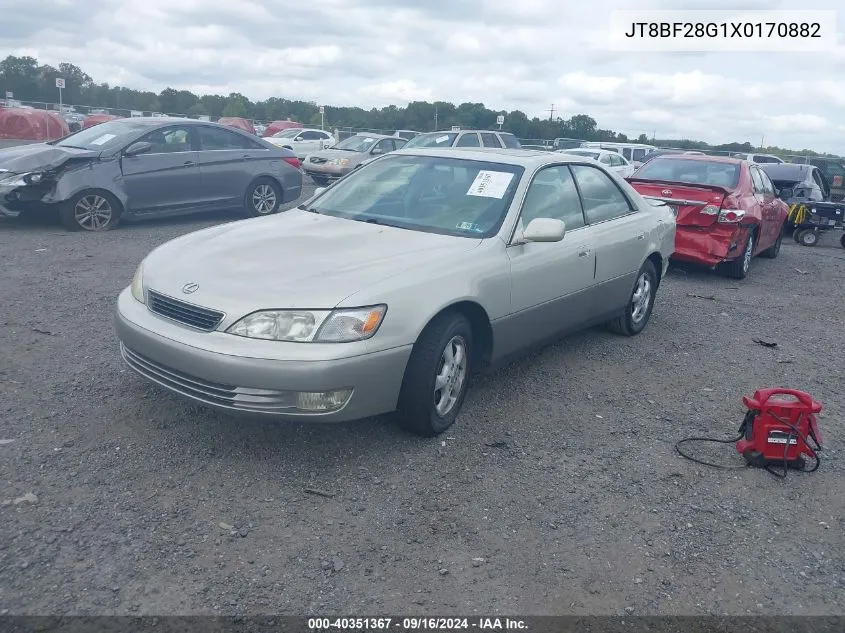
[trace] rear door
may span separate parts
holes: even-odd
[[[758,238],[757,251],[767,248],[773,241],[772,236],[773,214],[773,189],[771,197],[767,191],[766,182],[767,178],[763,172],[753,164],[749,164],[749,169],[752,182],[752,190],[759,210],[747,209],[760,218],[760,233]]]
[[[634,279],[647,255],[646,225],[650,216],[635,207],[612,178],[601,169],[590,165],[575,165],[571,167],[580,196],[586,220],[596,247],[596,290],[593,305],[596,317],[614,313],[627,303]]]
[[[233,208],[241,205],[247,188],[252,178],[253,162],[270,158],[270,150],[238,133],[220,127],[198,126],[200,175],[201,175],[201,198],[204,205],[216,208]]]
[[[121,159],[123,183],[128,199],[129,210],[139,215],[145,215],[188,208],[197,205],[200,198],[200,184],[199,153],[196,149],[196,141],[191,126],[174,125],[154,130],[137,140],[152,144],[152,150],[147,153]]]

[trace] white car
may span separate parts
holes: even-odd
[[[635,166],[621,155],[613,151],[600,149],[574,148],[575,149],[558,150],[559,153],[563,153],[571,155],[587,157],[597,161],[612,171],[616,172],[620,177],[625,178],[633,174],[635,170]]]
[[[332,147],[336,142],[335,138],[328,132],[323,130],[307,128],[291,128],[283,130],[272,136],[263,139],[279,147],[286,148],[292,150],[300,160],[303,160],[308,154]]]
[[[757,154],[735,153],[731,155],[736,158],[757,164],[783,164],[785,161],[777,156],[765,154]]]

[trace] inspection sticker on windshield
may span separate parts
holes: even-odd
[[[369,143],[373,142],[374,139],[367,137],[363,139],[364,144],[365,143]]]
[[[495,198],[502,199],[513,177],[513,173],[480,170],[478,174],[465,195]]]
[[[117,136],[113,134],[104,134],[89,143],[92,145],[103,145],[107,143]]]

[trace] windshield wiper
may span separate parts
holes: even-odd
[[[304,203],[299,205],[296,208],[300,210],[304,210],[304,211],[317,214],[321,214],[322,213],[312,206],[308,206]]]

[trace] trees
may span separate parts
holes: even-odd
[[[97,83],[75,64],[61,63],[56,67],[38,64],[36,58],[8,56],[0,62],[0,100],[5,91],[11,91],[18,100],[52,104],[59,101],[54,79],[61,77],[65,79],[63,102],[69,104],[122,110],[125,116],[131,110],[172,114],[241,117],[265,121],[290,119],[311,125],[320,125],[319,103],[275,97],[254,104],[243,94],[215,95],[196,95],[189,91],[169,87],[157,93]],[[413,101],[403,108],[395,105],[379,108],[326,106],[325,121],[328,128],[347,127],[388,130],[405,129],[424,131],[448,129],[453,126],[483,129],[495,129],[497,115],[505,115],[503,129],[522,139],[551,139],[559,137],[575,138],[590,141],[596,140],[625,142],[629,138],[624,134],[599,128],[596,120],[586,114],[575,114],[568,119],[531,117],[519,110],[508,112],[491,110],[481,103],[460,103]],[[699,141],[667,139],[653,142],[647,134],[640,134],[636,142],[692,149],[710,149],[709,145]],[[727,143],[717,147],[737,151],[753,151],[751,143]],[[777,153],[779,148],[766,148]]]

